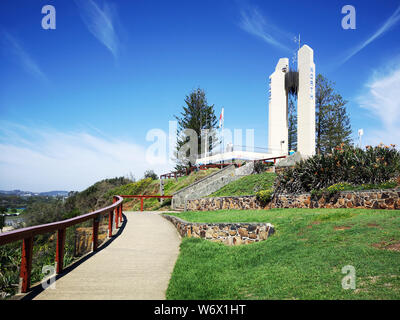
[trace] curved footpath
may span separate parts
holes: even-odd
[[[122,233],[104,249],[98,252],[71,271],[56,281],[56,289],[47,289],[37,295],[34,299],[48,300],[46,299],[63,300],[76,299],[80,300],[87,299],[91,300],[98,299],[132,299],[137,300],[164,299],[169,280],[179,253],[180,238],[174,226],[168,221],[160,216],[160,212],[124,212],[127,222]]]

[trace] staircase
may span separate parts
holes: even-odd
[[[173,196],[171,206],[173,210],[181,211],[186,210],[186,200],[196,199],[207,196],[215,192],[231,182],[236,180],[242,177],[253,173],[254,167],[254,162],[250,162],[245,165],[239,168],[237,168],[233,165],[228,166],[202,179],[197,181],[190,185],[174,193]]]

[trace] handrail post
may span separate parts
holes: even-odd
[[[108,232],[108,237],[110,238],[112,237],[112,233],[113,229],[112,231],[113,219],[113,211],[112,209],[109,213],[109,217]]]
[[[123,217],[122,216],[123,208],[123,204],[121,201],[120,210],[120,223],[122,224]]]
[[[143,211],[143,197],[140,197],[141,203],[141,209],[139,210]]]
[[[27,293],[30,287],[31,274],[32,264],[33,242],[33,236],[28,238],[23,239],[22,249],[22,253],[20,271],[20,276],[19,289],[20,293]]]
[[[93,251],[96,251],[98,246],[98,233],[100,218],[101,217],[97,216],[93,219],[93,238],[92,236],[93,244]]]
[[[117,230],[118,227],[118,219],[119,221],[118,216],[118,207],[117,207],[112,210],[115,210],[115,226]],[[113,203],[117,202],[116,196],[115,198],[114,196]]]
[[[66,229],[60,229],[57,231],[57,235],[56,254],[56,273],[59,274],[62,272],[63,268],[63,261],[64,255],[65,241]]]

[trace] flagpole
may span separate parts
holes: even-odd
[[[224,116],[225,118],[224,112],[224,108],[222,108],[222,116],[221,121],[222,137],[222,153],[221,153],[223,156],[224,152],[224,145],[225,141],[224,136]],[[222,163],[224,163],[224,160],[222,160]]]

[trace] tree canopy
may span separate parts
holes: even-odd
[[[205,91],[199,87],[185,97],[183,109],[179,116],[174,116],[178,122],[178,131],[176,157],[176,169],[180,170],[195,163],[191,163],[206,149],[211,152],[216,139],[215,130],[217,122],[217,117],[215,116],[214,105],[209,105],[207,101]],[[190,151],[183,148],[190,140],[197,137],[197,141],[190,141],[194,143],[198,146],[195,150],[197,154],[191,154]],[[193,129],[196,136],[191,138],[185,131],[187,129]],[[205,137],[205,130],[208,130],[207,137]]]
[[[350,144],[351,140],[350,136],[352,132],[349,118],[346,107],[347,101],[343,99],[341,95],[335,91],[334,87],[335,83],[329,80],[320,74],[317,75],[316,82],[316,153],[319,154],[327,152],[331,152],[333,148],[343,143],[347,145]]]

